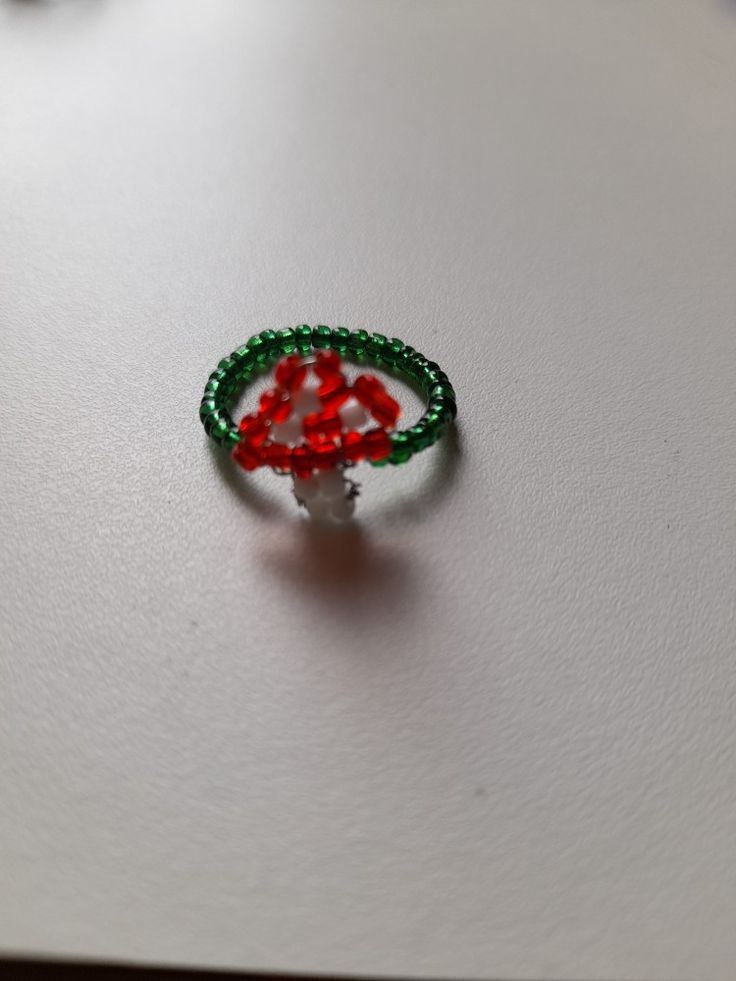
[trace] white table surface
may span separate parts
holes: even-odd
[[[5,0],[0,6],[0,378],[3,396],[1,492],[0,947],[8,951],[250,968],[488,978],[733,979],[736,954],[736,15],[734,2],[237,2],[233,0]],[[216,362],[256,330],[304,322],[377,329],[403,338],[445,366],[460,396],[458,436],[404,467],[367,473],[356,525],[334,534],[309,528],[275,475],[240,476],[210,450],[196,415],[201,389]]]

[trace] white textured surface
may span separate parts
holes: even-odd
[[[270,968],[515,978],[730,979],[736,962],[736,276],[736,6],[732,3],[264,3],[125,0],[5,3],[0,6],[0,281],[2,425],[0,943],[5,949]],[[287,481],[239,478],[208,449],[196,415],[202,384],[217,360],[257,329],[305,321],[386,329],[438,359],[455,381],[461,404],[460,439],[400,470],[369,472],[357,527],[330,538],[295,520]]]

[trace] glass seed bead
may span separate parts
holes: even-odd
[[[444,397],[433,398],[430,402],[430,408],[447,421],[454,419],[457,413],[457,409],[455,400]]]
[[[307,325],[300,325],[294,329],[295,336],[298,342],[307,342],[311,343],[312,333],[311,327]]]
[[[367,340],[369,335],[366,331],[361,329],[350,333],[348,341],[348,348],[354,353],[359,355],[364,353]]]
[[[342,455],[345,460],[349,462],[357,462],[365,458],[367,454],[367,447],[365,446],[362,434],[356,431],[351,431],[343,435],[341,442]]]
[[[338,353],[330,349],[317,351],[316,356],[316,362],[314,366],[315,373],[321,380],[326,381],[341,376],[342,368],[342,362]]]
[[[267,443],[263,445],[261,453],[263,460],[270,466],[279,470],[288,471],[291,469],[291,448],[285,444],[277,443]]]
[[[363,442],[367,449],[367,455],[370,460],[376,460],[381,459],[390,455],[392,451],[392,440],[383,428],[366,431],[363,436]]]
[[[279,363],[276,368],[275,375],[276,384],[291,394],[296,394],[301,388],[307,375],[307,368],[298,355],[290,355]]]
[[[223,418],[219,417],[213,420],[210,434],[212,438],[219,442],[223,441],[229,430],[228,422]]]
[[[335,443],[330,441],[322,443],[312,448],[312,458],[316,469],[321,470],[328,470],[332,468],[337,464],[339,457],[339,450]]]
[[[387,339],[385,335],[378,333],[372,333],[369,337],[366,343],[366,351],[375,356],[379,356],[383,351],[387,343]]]
[[[257,446],[264,442],[268,434],[268,425],[261,415],[249,414],[244,416],[239,425],[239,431],[244,441],[253,446]]]
[[[406,462],[411,458],[413,451],[406,433],[405,432],[396,433],[391,436],[392,447],[392,452],[388,459],[390,463],[399,464]]]
[[[425,427],[420,424],[412,427],[408,430],[408,432],[412,438],[414,444],[418,450],[424,449],[430,445],[430,436]]]
[[[261,464],[262,460],[261,455],[256,448],[242,442],[232,451],[232,458],[244,469],[248,471],[252,471],[258,468]]]
[[[332,337],[331,346],[340,353],[344,353],[347,349],[350,332],[347,328],[341,327],[332,329]]]
[[[292,471],[299,477],[304,478],[309,476],[312,472],[314,468],[314,459],[312,453],[303,446],[297,446],[292,449],[291,454],[291,463]]]
[[[312,343],[315,348],[324,348],[329,347],[332,332],[330,328],[323,325],[319,325],[312,329]]]
[[[277,338],[276,332],[271,329],[267,329],[260,332],[259,336],[266,347],[272,347],[276,344]]]
[[[289,416],[291,412],[291,405],[289,401],[283,397],[283,391],[279,389],[270,389],[262,394],[259,403],[259,412],[267,417],[275,424],[279,424],[285,421]]]
[[[437,384],[449,384],[449,377],[442,371],[432,371],[425,374],[425,379],[429,386]]]
[[[323,382],[318,388],[317,393],[325,408],[337,409],[348,399],[350,392],[347,385],[341,376],[337,376]]]
[[[338,438],[341,431],[341,422],[336,412],[323,412],[319,413],[311,413],[304,418],[303,425],[304,434],[310,444],[314,447],[321,442]]]
[[[437,384],[432,386],[428,393],[431,400],[437,397],[447,397],[455,401],[455,392],[451,385],[447,384]]]
[[[227,375],[233,368],[235,364],[230,357],[226,357],[221,360],[218,365],[218,369],[222,371]]]

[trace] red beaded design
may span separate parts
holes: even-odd
[[[371,375],[359,375],[351,386],[344,375],[340,357],[334,350],[317,350],[312,368],[320,383],[316,392],[320,405],[319,410],[306,415],[302,422],[302,440],[294,446],[271,440],[271,425],[284,423],[291,416],[294,400],[304,387],[309,367],[299,355],[291,355],[280,361],[275,370],[275,387],[261,395],[258,411],[244,416],[239,426],[240,440],[233,452],[234,459],[246,470],[254,470],[262,466],[269,466],[281,472],[292,472],[296,477],[307,478],[313,473],[366,459],[381,460],[393,451],[389,432],[396,424],[401,411],[398,403],[389,395],[380,379]],[[352,395],[377,422],[376,427],[363,432],[346,431],[338,410]]]

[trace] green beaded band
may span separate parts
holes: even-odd
[[[427,398],[427,409],[416,424],[407,429],[390,433],[393,450],[387,458],[371,462],[374,466],[405,463],[416,453],[434,444],[457,413],[455,392],[447,376],[435,362],[430,361],[412,347],[395,338],[390,339],[379,333],[370,334],[363,330],[351,331],[345,328],[313,327],[303,325],[276,331],[265,330],[251,337],[247,343],[222,360],[207,381],[199,412],[205,431],[217,443],[232,449],[240,442],[241,436],[230,415],[229,408],[249,381],[284,355],[296,353],[306,355],[313,349],[331,348],[341,354],[369,361],[378,366],[385,366],[419,385]]]

